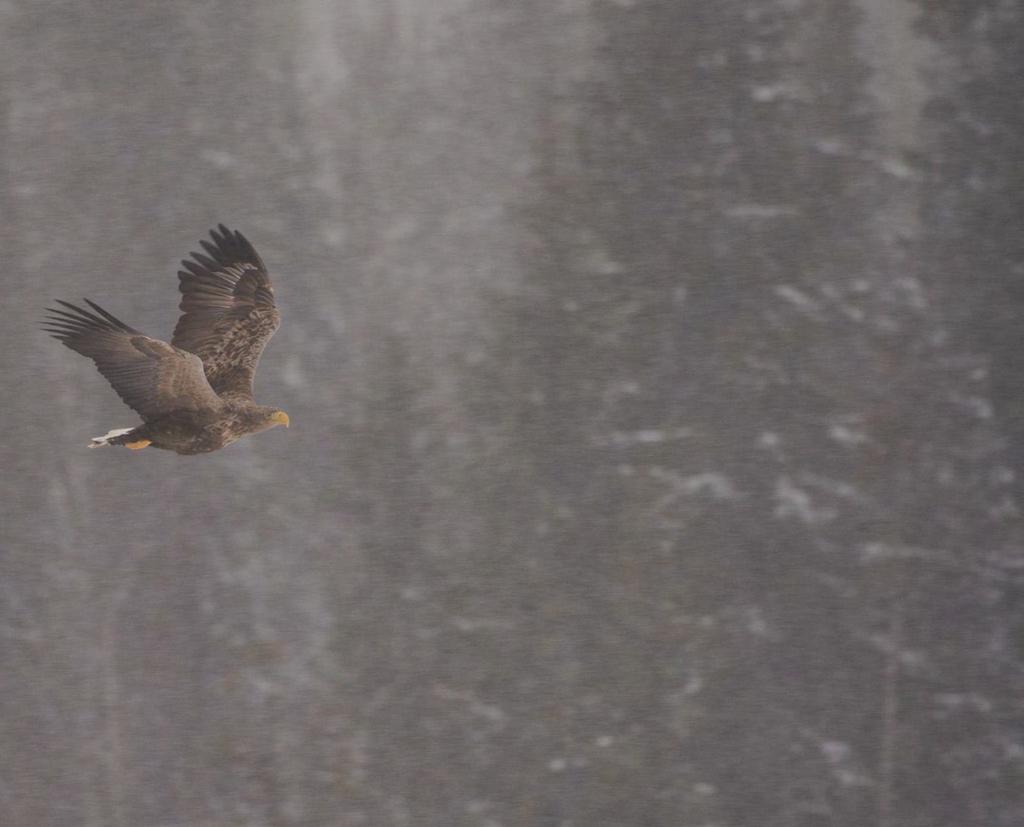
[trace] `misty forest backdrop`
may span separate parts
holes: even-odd
[[[0,4],[0,239],[4,313],[0,336],[3,406],[0,547],[0,824],[106,827],[244,827],[266,825],[549,827],[1007,827],[1024,823],[1024,563],[1020,509],[1024,432],[1024,115],[1024,14],[1013,0],[314,0],[205,3],[3,0]],[[177,316],[176,263],[218,221],[243,230],[268,262],[285,319],[257,374],[257,399],[286,409],[293,423],[205,457],[84,448],[90,437],[136,421],[90,364],[37,330],[44,304],[87,296],[146,333],[168,338]]]

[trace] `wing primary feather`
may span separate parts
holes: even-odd
[[[193,258],[209,271],[214,271],[218,269],[220,265],[213,260],[197,252],[192,253]]]
[[[81,308],[69,302],[60,299],[56,299],[56,302],[62,305],[77,314],[86,316],[88,319],[89,314]]]
[[[48,312],[62,318],[61,321],[73,323],[79,331],[84,333],[89,330],[114,330],[134,334],[139,333],[88,299],[83,299],[95,312],[91,312],[78,306],[62,300],[54,300],[72,312],[63,311],[56,308],[49,308]]]
[[[67,312],[56,309],[48,309],[48,312],[55,317],[60,317],[53,320],[68,321],[74,322],[78,324],[82,324],[82,319],[79,317]]]
[[[87,298],[83,300],[95,311],[111,323],[126,332],[133,333],[138,333],[138,332]]]
[[[210,256],[220,264],[224,264],[224,256],[217,246],[205,240],[201,240],[199,243],[206,252]],[[220,241],[214,235],[215,241]]]

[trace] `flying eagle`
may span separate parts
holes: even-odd
[[[227,446],[242,437],[280,425],[289,426],[289,415],[277,408],[255,404],[252,390],[253,376],[264,347],[281,322],[267,270],[249,241],[240,233],[221,225],[210,233],[213,243],[200,241],[206,255],[194,251],[178,273],[182,312],[170,344],[147,336],[125,324],[87,298],[88,310],[57,299],[64,309],[49,308],[44,328],[69,348],[92,359],[123,401],[140,415],[144,423],[133,428],[117,429],[92,439],[89,447],[120,444],[135,450],[151,446],[189,455],[210,452]]]

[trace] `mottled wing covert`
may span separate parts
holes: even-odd
[[[182,299],[179,306],[182,313],[174,332],[172,344],[201,357],[207,378],[214,391],[223,397],[252,400],[253,376],[264,347],[280,324],[280,315],[275,305],[273,291],[265,266],[248,240],[240,233],[221,225],[210,233],[213,243],[200,241],[205,254],[193,252],[190,259],[183,260],[179,277]]]

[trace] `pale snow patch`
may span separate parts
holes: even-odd
[[[220,169],[225,169],[233,167],[237,165],[237,158],[226,151],[215,149],[205,149],[200,152],[200,157],[209,164]]]
[[[804,292],[791,285],[784,284],[773,287],[773,291],[776,295],[803,311],[809,313],[816,313],[820,311],[820,304]]]
[[[636,382],[631,380],[611,382],[602,392],[602,397],[606,400],[613,400],[623,396],[632,396],[638,394],[640,390],[640,385]]]
[[[682,480],[683,492],[689,495],[707,493],[716,499],[734,499],[739,495],[731,482],[723,473],[707,472],[686,477]]]
[[[902,160],[893,156],[882,156],[878,162],[880,167],[883,171],[891,176],[901,180],[907,180],[915,178],[914,170]]]
[[[907,298],[910,305],[916,309],[921,310],[925,309],[928,305],[928,300],[924,287],[919,279],[909,276],[904,276],[896,279],[894,283],[896,287],[903,291]]]
[[[956,563],[956,557],[950,551],[899,544],[894,544],[876,541],[866,543],[861,546],[861,561],[871,563],[891,560],[910,559],[929,560],[950,563]]]
[[[850,754],[850,748],[848,744],[844,742],[832,740],[826,740],[819,745],[822,753],[830,763],[837,764],[847,760]]]
[[[842,786],[846,787],[865,786],[871,786],[871,779],[861,771],[850,767],[852,749],[847,743],[834,740],[827,740],[820,743],[819,748],[826,759],[833,767],[833,774]]]
[[[1019,517],[1020,511],[1015,501],[1009,497],[1005,497],[986,511],[993,520],[999,520],[1015,518]]]
[[[690,428],[681,427],[670,429],[641,429],[633,431],[613,431],[594,440],[595,444],[601,447],[626,448],[638,445],[653,445],[691,437],[693,432]]]
[[[994,414],[993,406],[990,401],[984,398],[976,396],[955,396],[954,401],[975,417],[982,420],[987,420],[992,418]]]
[[[342,246],[347,239],[348,234],[345,228],[339,224],[335,224],[330,226],[321,227],[320,234],[320,238],[325,245],[332,248],[338,248]]]
[[[878,651],[890,656],[894,655],[898,663],[902,666],[913,671],[919,670],[928,663],[928,658],[924,653],[916,650],[898,648],[891,636],[880,634],[874,634],[861,638]]]
[[[754,86],[750,92],[752,98],[755,102],[762,103],[769,103],[788,98],[792,99],[797,97],[795,90],[791,84],[785,83],[777,83],[773,84],[766,84]]]
[[[863,787],[872,786],[872,781],[868,776],[861,772],[854,771],[847,768],[840,768],[835,771],[835,776],[843,787]]]
[[[779,518],[785,518],[794,517],[807,525],[818,525],[834,519],[838,513],[836,509],[816,505],[809,494],[795,485],[788,477],[782,477],[777,481],[774,494],[776,502],[774,514]]]
[[[821,475],[806,473],[801,475],[801,481],[819,490],[825,491],[839,498],[856,501],[863,501],[863,496],[857,487],[849,483]]]
[[[864,310],[854,305],[844,303],[841,305],[841,309],[844,315],[852,321],[860,323],[866,318],[866,314]]]
[[[849,154],[849,146],[843,139],[837,138],[825,138],[814,141],[812,145],[816,151],[822,154],[830,156],[841,156]]]
[[[514,628],[514,624],[504,620],[489,618],[478,618],[459,616],[452,617],[452,625],[459,631],[465,633],[474,633],[484,631],[506,631]]]
[[[755,606],[750,608],[746,611],[747,621],[747,630],[752,634],[759,637],[772,637],[771,631],[769,625],[760,608]]]
[[[735,205],[726,209],[725,213],[728,217],[742,219],[769,219],[795,216],[799,214],[799,210],[793,206],[769,204],[748,203]]]
[[[708,472],[692,475],[683,475],[671,470],[659,467],[653,467],[648,471],[652,477],[670,485],[673,491],[668,499],[675,499],[681,496],[696,496],[706,494],[717,500],[727,500],[736,499],[740,496],[730,479],[721,473],[713,472]]]
[[[821,290],[822,294],[832,301],[842,314],[851,320],[859,323],[864,321],[866,314],[863,308],[857,305],[844,300],[846,292],[859,292],[852,289],[844,291],[833,285],[822,285]]]
[[[968,710],[983,713],[988,713],[992,711],[993,705],[989,699],[977,693],[939,693],[933,696],[936,702],[941,706],[950,711]]]
[[[282,382],[288,387],[293,388],[299,388],[308,385],[308,379],[303,369],[300,358],[296,355],[291,355],[286,360],[279,374]]]
[[[632,434],[632,438],[638,443],[644,443],[648,444],[665,442],[667,435],[665,431],[653,429],[641,430],[636,431]]]
[[[849,446],[857,446],[871,441],[868,436],[862,432],[842,424],[832,424],[828,430],[828,434],[831,439],[841,444]]]
[[[1004,466],[996,466],[990,471],[992,480],[997,484],[1009,484],[1014,482],[1017,476],[1014,469]]]
[[[606,250],[599,248],[590,249],[582,262],[586,270],[602,275],[615,275],[624,272],[624,266],[619,262],[613,259]]]

